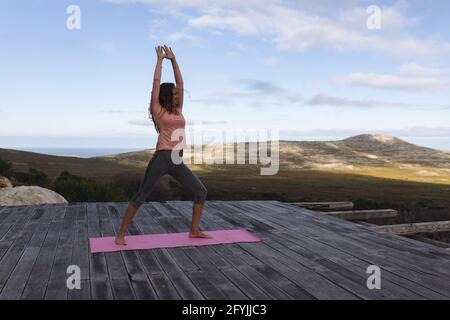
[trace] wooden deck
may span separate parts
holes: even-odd
[[[252,228],[264,241],[256,243],[247,243],[91,254],[88,247],[88,237],[114,236],[127,203],[78,203],[67,205],[52,205],[0,207],[0,299],[283,299],[450,299],[450,251],[403,237],[377,232],[368,228],[278,201],[207,201],[200,226],[205,230],[228,229],[239,227]],[[140,209],[129,231],[134,234],[188,231],[190,226],[191,201],[147,202]],[[81,269],[81,290],[68,290],[66,285],[67,275],[66,270],[69,265],[78,265]],[[366,285],[368,275],[365,271],[369,265],[378,265],[381,269],[381,290],[369,290]]]

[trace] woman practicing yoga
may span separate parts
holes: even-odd
[[[182,114],[183,100],[183,81],[179,67],[172,49],[166,46],[156,46],[157,60],[154,76],[149,110],[157,132],[159,133],[155,152],[150,160],[138,191],[133,196],[129,202],[119,231],[115,239],[116,244],[125,245],[125,234],[128,227],[139,208],[151,193],[157,182],[164,174],[168,173],[193,193],[193,211],[191,228],[189,237],[210,238],[212,237],[203,233],[199,228],[200,219],[208,191],[199,179],[182,161],[178,164],[172,161],[172,152],[183,157],[183,147],[186,147],[184,128],[185,128],[185,120]],[[172,83],[161,83],[162,64],[165,57],[171,61],[175,78],[176,86]],[[172,141],[172,136],[175,130],[182,136],[182,141]]]

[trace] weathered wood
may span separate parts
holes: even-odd
[[[450,291],[450,286],[440,280],[440,278],[449,276],[449,269],[445,266],[450,256],[447,255],[447,260],[439,258],[440,263],[430,263],[429,257],[414,256],[413,260],[408,257],[416,249],[410,242],[414,243],[417,248],[417,242],[412,240],[408,241],[405,245],[400,246],[401,250],[397,251],[395,242],[386,241],[371,230],[357,225],[347,223],[339,219],[335,219],[328,221],[324,221],[314,213],[305,212],[305,215],[309,215],[310,220],[303,216],[290,214],[287,219],[281,211],[275,211],[279,204],[273,205],[266,203],[267,207],[271,209],[265,219],[267,219],[273,215],[273,220],[283,224],[293,235],[302,234],[346,252],[356,257],[360,257],[375,265],[385,266],[384,268],[401,277],[406,277],[409,281],[408,286],[424,291],[428,288],[439,292],[443,296],[447,296]],[[293,219],[300,220],[301,228],[291,227],[296,224]],[[400,241],[404,240],[404,237],[395,236],[391,236]],[[290,208],[282,206],[283,211],[290,212]],[[365,240],[367,234],[373,235],[369,241]],[[323,221],[324,224],[310,223],[316,219],[318,223]],[[383,244],[378,244],[378,239],[383,239]],[[436,278],[430,275],[432,273],[436,274]],[[295,213],[299,209],[293,209]],[[386,251],[382,248],[390,248]],[[428,264],[423,262],[428,260]],[[344,225],[347,229],[343,229]]]
[[[31,271],[33,265],[35,261],[38,256],[40,248],[36,247],[29,247],[24,250],[23,254],[18,262],[18,264],[10,276],[5,286],[1,292],[0,296],[0,300],[16,300],[20,299],[23,290],[28,277]]]
[[[105,253],[90,254],[89,255],[90,264],[89,262],[89,269],[91,293],[91,299],[98,300],[109,300],[113,299],[113,294],[106,261]],[[88,234],[89,238],[94,237],[100,237],[101,235],[99,216],[96,203],[88,203],[86,208],[87,212],[88,226]]]
[[[48,224],[48,230],[44,233],[46,234],[45,239],[42,243],[33,243],[33,245],[38,245],[41,249],[34,265],[32,269],[21,299],[43,299],[45,294],[45,289],[52,270],[54,258],[59,237],[63,225],[61,221],[55,221]]]
[[[398,211],[391,209],[378,209],[376,210],[359,210],[341,211],[337,211],[323,212],[327,215],[342,219],[351,221],[362,220],[383,219],[390,218],[394,218],[398,216]]]
[[[409,237],[418,241],[427,243],[443,248],[450,248],[450,243],[439,241],[425,237],[421,235],[412,235]]]
[[[377,226],[373,228],[380,232],[386,232],[398,235],[411,235],[421,233],[428,233],[445,232],[450,231],[450,221],[438,221],[434,222],[427,222],[419,223],[401,224],[393,225]]]
[[[68,295],[66,280],[68,276],[67,272],[67,268],[70,264],[71,260],[75,230],[74,226],[75,222],[75,214],[77,209],[76,205],[67,205],[62,222],[62,229],[60,233],[60,237],[58,242],[56,245],[56,251],[52,267],[45,291],[44,299],[49,300],[66,300]]]
[[[353,208],[354,207],[354,203],[349,201],[343,201],[339,202],[295,202],[289,203],[303,208],[305,208],[313,210],[325,211],[330,210],[348,210]]]
[[[135,294],[131,284],[127,270],[122,257],[121,252],[110,252],[105,254],[106,262],[108,267],[108,271],[113,293],[115,299],[120,300],[136,299]],[[98,204],[97,209],[100,213],[100,228],[103,236],[115,236],[112,222],[110,219],[107,209],[106,204]]]
[[[146,250],[91,254],[88,245],[88,237],[115,235],[127,203],[77,203],[66,205],[48,205],[0,208],[0,297],[9,299],[212,299],[450,299],[450,251],[422,242],[388,233],[381,233],[370,227],[355,224],[293,205],[276,201],[207,201],[200,225],[203,231],[244,227],[252,230],[262,238],[262,242]],[[192,212],[192,201],[170,201],[157,203],[152,202],[144,204],[128,230],[128,234],[179,232],[189,231]],[[67,268],[71,263],[82,267],[82,290],[69,292],[66,285]],[[366,290],[366,267],[373,264],[380,266],[382,271],[382,290]]]
[[[137,299],[151,300],[155,300],[157,297],[155,290],[153,289],[145,272],[145,269],[139,257],[135,251],[125,251],[121,252],[129,277],[132,286],[136,295]],[[120,227],[121,219],[120,212],[126,209],[115,205],[108,205],[108,211],[112,220],[115,233],[117,233],[117,231]],[[135,231],[132,233],[136,233],[134,223],[129,229],[129,231]]]
[[[238,246],[236,245],[225,245],[223,246],[218,245],[210,247],[224,258],[229,261],[232,265],[269,296],[275,299],[300,299],[311,298],[311,296],[305,294],[303,290],[275,270],[269,267],[264,267],[263,262],[254,257]],[[218,219],[210,213],[216,213],[220,210],[216,210],[210,201],[205,206],[204,214],[201,223],[205,228],[205,230],[224,229],[229,229],[233,227],[231,224],[224,220]],[[179,212],[184,212],[186,218],[189,218],[187,202],[174,201],[170,203],[174,208],[179,208]],[[233,215],[239,219],[235,212]],[[230,269],[221,269],[225,271]]]
[[[144,267],[158,299],[168,299],[166,300],[180,299],[181,297],[177,290],[176,286],[170,280],[170,276],[165,271],[165,267],[171,268],[170,261],[168,266],[164,264],[168,261],[164,259],[160,261],[161,255],[161,251],[167,252],[168,249],[161,249],[163,248],[148,251],[146,250],[139,251],[138,253],[143,262]],[[145,218],[137,219],[135,226],[140,233],[162,233],[167,232],[158,222],[161,220],[155,220],[150,216],[148,214],[148,210],[154,207],[150,204],[144,204],[141,208],[142,212],[147,217]]]
[[[82,205],[77,207],[75,214],[75,234],[72,253],[71,264],[80,267],[81,279],[80,289],[72,289],[68,291],[68,300],[86,300],[90,299],[90,279],[88,239],[87,203],[83,203]]]

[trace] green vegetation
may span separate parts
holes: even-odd
[[[9,178],[13,186],[32,185],[43,187],[54,191],[60,194],[69,202],[96,202],[125,201],[129,199],[124,194],[124,190],[112,183],[104,183],[71,174],[65,170],[53,181],[43,172],[33,168],[29,168],[28,172],[14,171],[11,162],[0,159],[0,175]]]
[[[204,165],[200,166],[190,165],[191,169],[198,175],[207,188],[209,200],[277,200],[286,202],[315,201],[353,201],[356,209],[375,209],[390,208],[399,210],[401,214],[397,223],[450,219],[449,213],[450,203],[450,185],[446,184],[417,182],[371,176],[367,175],[281,167],[279,172],[272,176],[261,176],[258,165]],[[39,185],[55,191],[71,202],[91,202],[128,201],[138,189],[146,167],[137,168],[133,170],[123,170],[116,167],[116,172],[107,179],[102,176],[96,177],[70,173],[64,169],[54,179],[46,177],[45,173],[32,168],[26,168],[28,172],[17,172],[12,169],[11,163],[0,160],[0,174],[9,177],[14,185]],[[146,201],[188,200],[193,199],[188,191],[169,175],[160,180]]]
[[[52,190],[64,196],[67,201],[72,202],[100,202],[119,201],[119,202],[127,200],[123,193],[123,191],[116,185],[109,183],[102,183],[86,178],[73,175],[67,171],[63,171],[57,179],[52,183]]]
[[[13,169],[12,163],[11,162],[0,159],[0,175],[5,177],[10,178],[12,177]]]

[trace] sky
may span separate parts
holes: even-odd
[[[148,106],[156,57],[155,46],[166,44],[173,49],[183,75],[185,90],[183,112],[187,122],[187,132],[197,127],[205,131],[245,130],[276,130],[282,140],[331,140],[364,133],[393,135],[417,144],[450,151],[450,18],[450,2],[446,0],[423,1],[289,0],[164,0],[45,0],[0,2],[0,147],[18,149],[28,147],[93,148],[155,148],[157,134],[148,115]],[[175,82],[170,62],[166,59],[163,63],[162,82]]]

